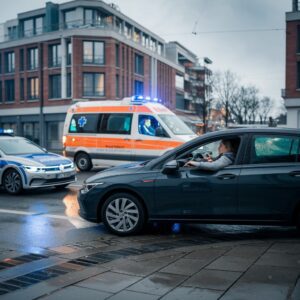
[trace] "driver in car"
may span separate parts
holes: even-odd
[[[195,167],[195,169],[213,171],[217,171],[224,168],[225,167],[234,163],[235,158],[236,154],[235,153],[233,144],[231,140],[221,140],[221,141],[218,148],[219,155],[214,159],[209,155],[208,155],[201,161],[190,160],[183,166],[186,167]]]

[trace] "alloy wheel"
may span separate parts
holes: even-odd
[[[137,206],[131,199],[127,198],[116,198],[110,202],[106,209],[105,214],[107,222],[111,228],[118,232],[121,232],[125,233],[133,230],[137,225],[139,221],[139,215],[140,217],[139,211]]]
[[[6,173],[4,180],[4,186],[7,192],[11,193],[12,194],[16,194],[20,192],[22,188],[22,181],[20,175],[17,171],[13,170],[11,170]]]

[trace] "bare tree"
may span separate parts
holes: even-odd
[[[249,116],[248,120],[249,124],[255,124],[257,113],[258,115],[259,107],[259,100],[258,96],[259,90],[254,86],[249,86],[248,89],[248,93],[249,99],[248,97],[249,103]]]
[[[259,114],[260,124],[266,124],[268,118],[273,104],[273,101],[268,97],[263,97],[260,101],[259,110]]]
[[[225,124],[227,128],[228,124],[228,123],[230,115],[230,105],[235,101],[239,91],[238,79],[237,75],[229,70],[227,70],[223,72],[219,72],[215,73],[213,82],[213,86],[216,97],[220,102],[225,109]]]

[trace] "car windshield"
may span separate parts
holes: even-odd
[[[41,148],[36,145],[32,142],[28,140],[19,138],[12,138],[10,139],[1,139],[0,142],[0,149],[7,155],[14,155],[35,154],[41,154],[46,152]]]
[[[160,114],[159,116],[161,119],[172,132],[176,135],[194,135],[194,132],[180,119],[175,115],[167,114]]]

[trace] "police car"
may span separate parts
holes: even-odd
[[[66,158],[56,154],[48,152],[27,139],[22,137],[15,137],[8,133],[0,130],[0,183],[9,194],[19,194],[24,189],[30,189],[53,186],[57,188],[64,188],[69,184],[76,180],[76,171],[73,162]]]

